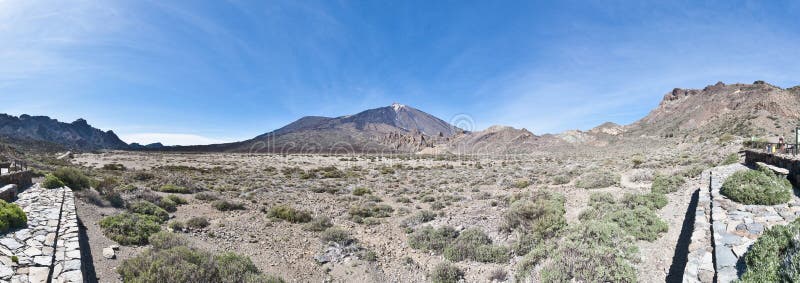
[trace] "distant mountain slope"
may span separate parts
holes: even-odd
[[[71,123],[63,123],[45,116],[38,116],[22,115],[18,117],[4,114],[0,114],[0,135],[15,140],[29,140],[50,143],[62,146],[68,149],[88,150],[105,149],[127,149],[128,145],[117,137],[112,130],[104,132],[98,129],[92,127],[83,119],[79,119]]]
[[[396,103],[389,106],[366,110],[356,114],[333,118],[316,116],[304,117],[281,128],[258,136],[252,139],[240,142],[202,146],[187,146],[171,147],[167,150],[247,152],[306,153],[351,152],[414,152],[438,143],[445,143],[453,136],[464,131],[436,117],[412,107]]]
[[[626,127],[627,136],[671,137],[695,137],[712,138],[727,134],[742,136],[771,136],[780,135],[789,136],[797,125],[800,117],[800,87],[784,89],[759,81],[752,84],[735,84],[727,85],[721,82],[708,86],[701,90],[677,88],[665,95],[659,106],[642,119]]]

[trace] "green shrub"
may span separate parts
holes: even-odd
[[[174,234],[168,233],[158,233],[151,237],[153,247],[144,251],[135,257],[124,261],[117,269],[124,282],[162,282],[166,283],[181,282],[284,282],[282,279],[261,274],[258,269],[249,258],[228,252],[216,254],[188,247],[185,240]]]
[[[198,200],[205,201],[210,201],[217,200],[218,198],[218,196],[212,193],[205,192],[201,192],[201,193],[194,194],[194,198]]]
[[[570,180],[572,179],[569,175],[565,174],[559,174],[561,175],[557,175],[552,178],[552,183],[555,185],[560,185],[567,184],[572,181]]]
[[[338,244],[342,246],[346,246],[356,241],[352,237],[349,232],[341,228],[337,227],[330,227],[321,233],[321,237],[322,241],[327,242],[333,242]]]
[[[241,203],[228,201],[226,200],[217,200],[212,203],[213,207],[220,211],[245,210],[245,206]]]
[[[178,205],[188,204],[187,200],[177,195],[169,195],[166,197]]]
[[[637,194],[625,193],[620,201],[623,206],[628,209],[633,209],[639,207],[646,207],[655,210],[663,208],[668,202],[668,200],[664,194],[656,193],[641,194]]]
[[[796,220],[786,225],[778,225],[766,230],[762,236],[758,238],[745,255],[746,270],[740,279],[741,282],[796,282],[792,277],[797,275],[796,271],[797,263],[796,256],[800,243],[797,238],[800,233],[800,220]]]
[[[384,204],[378,204],[370,202],[365,204],[357,205],[352,206],[348,211],[351,217],[358,217],[363,218],[372,217],[381,218],[390,216],[394,210],[391,206]]]
[[[371,190],[367,188],[363,187],[356,187],[352,192],[353,195],[360,196],[367,194],[371,194]]]
[[[434,220],[436,217],[436,213],[428,210],[422,210],[407,218],[402,222],[402,226],[407,227],[412,227]]]
[[[157,191],[169,193],[173,193],[188,194],[192,193],[192,189],[183,186],[179,186],[171,184],[167,184],[158,188]]]
[[[125,206],[125,202],[120,193],[116,192],[108,192],[103,196],[113,207],[117,208],[121,208]]]
[[[411,248],[434,252],[438,254],[443,252],[444,250],[459,234],[456,230],[448,226],[440,227],[438,230],[430,226],[425,226],[417,230],[409,236],[408,243]]]
[[[464,272],[454,265],[447,262],[443,262],[436,265],[430,276],[432,283],[456,283],[464,278]]]
[[[614,222],[630,235],[640,240],[653,241],[659,237],[660,235],[668,230],[668,225],[652,210],[646,207],[638,207],[630,209],[622,209],[611,213],[607,218]]]
[[[310,213],[306,211],[296,209],[292,207],[284,205],[278,205],[271,208],[268,213],[268,216],[272,218],[284,220],[293,223],[305,223],[311,221],[312,217]]]
[[[56,177],[60,180],[67,186],[74,190],[80,190],[91,187],[92,180],[80,171],[76,169],[68,167],[63,167],[56,170],[53,174]]]
[[[738,163],[740,158],[738,154],[739,153],[732,153],[728,155],[720,162],[720,165],[728,165]]]
[[[158,222],[163,222],[169,219],[169,215],[167,211],[160,207],[148,201],[143,200],[139,201],[133,203],[129,205],[128,210],[134,213],[154,216],[160,221]]]
[[[633,239],[625,234],[618,226],[610,222],[586,221],[567,229],[564,238],[555,250],[550,251],[549,259],[543,265],[540,272],[540,282],[546,282],[637,282],[637,272],[634,266],[638,257],[638,250]]]
[[[667,231],[668,227],[667,223],[660,218],[655,211],[663,207],[667,204],[667,198],[662,194],[655,193],[641,194],[633,194],[627,193],[618,201],[614,201],[613,196],[608,193],[594,194],[590,195],[589,207],[579,214],[579,219],[583,221],[601,221],[612,222],[629,234],[640,240],[652,241],[658,238],[662,233]]]
[[[306,230],[319,232],[322,231],[326,230],[328,228],[332,227],[333,225],[329,217],[325,216],[320,216],[313,218],[309,223],[305,225],[304,229]]]
[[[116,215],[106,217],[100,221],[100,227],[103,229],[104,235],[114,241],[123,245],[137,245],[146,244],[151,234],[160,231],[160,219],[154,216],[131,213],[123,213]]]
[[[161,197],[155,204],[163,209],[168,212],[173,212],[177,211],[177,204],[173,201],[170,199],[166,197]]]
[[[126,168],[124,165],[115,163],[109,163],[111,164],[106,164],[101,167],[105,170],[119,171],[123,171],[127,169]]]
[[[184,223],[180,221],[175,220],[168,223],[168,227],[174,231],[184,231],[186,227]]]
[[[204,228],[210,225],[210,224],[207,218],[203,217],[193,217],[186,221],[186,224],[189,228],[200,229]]]
[[[491,239],[481,230],[477,228],[471,228],[463,231],[448,245],[445,248],[443,253],[445,258],[452,261],[472,260],[480,262],[505,263],[509,261],[509,253],[507,248],[500,246],[492,245]]]
[[[529,180],[517,180],[519,181],[515,181],[512,185],[514,188],[518,188],[520,189],[525,188],[531,185]]]
[[[564,205],[565,200],[563,196],[559,194],[549,193],[538,193],[532,197],[532,200],[524,199],[513,202],[504,216],[505,222],[503,226],[504,230],[521,229],[527,232],[535,234],[541,239],[545,238],[549,238],[557,234],[562,228],[566,226],[565,210]]]
[[[591,171],[580,176],[576,181],[575,186],[579,188],[591,189],[598,188],[603,188],[616,185],[619,183],[620,177],[618,174],[609,171],[603,170],[594,170],[596,171]]]
[[[25,213],[17,204],[9,203],[3,200],[0,200],[0,233],[5,233],[10,230],[23,227],[27,225],[27,216]]]
[[[673,175],[669,176],[657,174],[654,179],[651,188],[651,192],[656,193],[665,194],[670,193],[677,192],[680,187],[685,183],[685,179],[678,175]]]
[[[691,178],[695,178],[701,175],[703,170],[706,169],[702,166],[699,165],[695,165],[683,171],[682,174],[684,177]]]
[[[42,187],[49,189],[53,189],[62,187],[66,186],[59,178],[52,174],[47,174],[45,177],[44,181],[42,183]]]
[[[793,194],[792,190],[792,186],[786,178],[781,178],[768,169],[754,170],[738,171],[727,178],[720,189],[720,193],[737,202],[745,204],[770,205],[782,204],[788,202]]]

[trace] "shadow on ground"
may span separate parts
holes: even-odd
[[[81,249],[81,266],[83,277],[83,282],[92,283],[98,282],[95,269],[93,263],[93,258],[90,245],[88,239],[87,230],[85,226],[82,222],[80,218],[78,218],[79,234],[79,242]]]
[[[688,208],[687,208],[680,235],[676,244],[675,252],[672,259],[672,263],[665,281],[669,283],[676,282],[682,282],[684,271],[688,261],[689,247],[691,240],[691,236],[694,230],[695,212],[697,208],[699,197],[699,190],[696,190],[693,194]]]

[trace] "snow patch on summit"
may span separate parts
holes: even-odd
[[[393,103],[391,106],[396,112],[406,107],[405,105],[397,103]]]

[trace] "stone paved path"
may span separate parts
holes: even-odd
[[[37,183],[18,195],[18,200],[14,202],[20,206],[27,215],[28,219],[27,227],[9,232],[4,235],[0,236],[0,282],[47,282],[48,278],[52,278],[52,282],[82,282],[81,264],[77,220],[72,190],[68,188],[48,189],[41,188]]]

